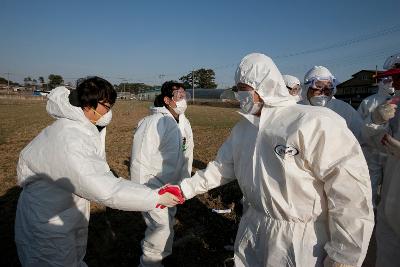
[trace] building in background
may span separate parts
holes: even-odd
[[[362,70],[352,75],[352,78],[337,85],[337,91],[335,97],[346,102],[350,104],[354,107],[357,108],[363,99],[373,94],[377,93],[378,89],[377,82],[375,75],[383,71],[367,70]]]

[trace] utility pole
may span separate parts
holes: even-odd
[[[194,104],[194,68],[192,71],[192,104]]]
[[[9,73],[5,73],[7,76],[7,92],[8,94],[10,90],[10,86],[9,75],[12,73],[7,72]]]
[[[121,88],[119,89],[124,91],[120,91],[121,95],[121,97],[125,97],[125,88],[126,82],[129,80],[125,79],[127,78],[121,77],[117,79],[121,80],[121,83],[123,83],[123,89]]]
[[[165,74],[161,74],[157,77],[160,79],[161,86],[163,83],[164,79],[166,75]]]

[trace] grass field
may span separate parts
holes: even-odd
[[[165,266],[222,266],[233,256],[233,252],[223,247],[233,244],[241,214],[240,205],[241,194],[236,183],[232,183],[190,200],[178,208],[175,240],[173,255],[166,260]],[[45,127],[54,120],[46,114],[44,101],[24,100],[0,100],[0,250],[3,254],[0,258],[0,266],[19,266],[13,239],[15,234],[13,230],[16,204],[20,191],[16,184],[16,165],[20,151],[26,145]],[[139,246],[146,226],[139,212],[125,212],[112,209],[93,203],[91,213],[88,246],[85,260],[89,266],[138,266],[141,251]],[[232,127],[239,119],[236,109],[193,105],[188,108],[187,115],[192,124],[195,145],[193,170],[204,168],[208,162],[214,158],[219,147],[229,134]],[[113,171],[120,176],[127,177],[134,128],[139,120],[148,114],[149,102],[119,101],[113,109],[113,120],[108,129],[106,146],[107,160]],[[229,208],[234,208],[232,213],[221,215],[211,212],[212,208]],[[367,262],[373,262],[374,253],[370,253]],[[374,266],[368,263],[363,266]]]
[[[167,261],[166,266],[206,266],[217,266],[222,264],[225,259],[232,256],[232,252],[224,249],[224,245],[232,245],[236,230],[239,217],[236,212],[222,216],[211,212],[211,208],[225,208],[240,200],[240,192],[236,184],[231,184],[189,201],[178,209],[174,253]],[[44,101],[24,100],[0,100],[0,216],[0,248],[4,257],[0,257],[0,266],[19,266],[13,239],[14,233],[13,229],[16,205],[20,190],[16,185],[16,165],[20,151],[44,128],[54,120],[46,113]],[[138,264],[140,253],[140,241],[143,236],[145,226],[140,213],[136,212],[126,212],[110,209],[93,203],[91,215],[89,237],[86,261],[89,266],[134,266]],[[239,117],[235,109],[193,105],[188,108],[187,115],[191,122],[194,134],[195,149],[194,156],[194,169],[205,167],[206,163],[214,158],[218,149]],[[114,172],[120,176],[127,177],[134,128],[140,119],[148,114],[149,102],[119,101],[113,109],[113,120],[108,128],[106,145],[107,161]]]

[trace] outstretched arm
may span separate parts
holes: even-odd
[[[235,179],[234,166],[232,147],[232,133],[229,137],[220,148],[217,155],[216,159],[207,165],[206,169],[197,171],[195,175],[190,178],[186,178],[179,184],[186,199],[190,199],[196,195],[204,193],[214,188],[227,183]]]

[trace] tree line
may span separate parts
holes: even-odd
[[[64,80],[62,76],[60,75],[54,74],[50,74],[48,77],[48,81],[46,82],[43,76],[38,77],[38,79],[31,78],[30,76],[24,78],[24,86],[28,88],[33,87],[39,86],[44,90],[51,90],[59,86],[64,84]]]
[[[200,88],[213,89],[217,88],[217,84],[215,82],[215,74],[214,70],[210,69],[201,68],[190,72],[178,79],[184,84],[185,88],[189,89],[193,87],[195,88]],[[24,78],[24,86],[30,88],[39,86],[44,90],[51,90],[56,87],[64,84],[64,80],[62,76],[57,74],[49,74],[47,82],[42,75],[36,79],[29,76]],[[118,92],[129,92],[135,94],[148,91],[161,86],[151,86],[144,83],[128,83],[124,82],[126,83],[114,84],[114,86]],[[6,79],[0,77],[0,83],[7,83]]]

